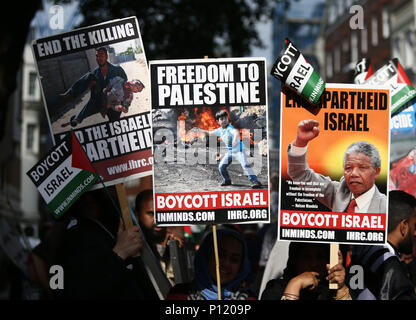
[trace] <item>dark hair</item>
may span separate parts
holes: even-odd
[[[329,259],[329,245],[322,243],[315,243],[295,242],[291,242],[289,246],[288,261],[285,269],[284,270],[283,278],[289,281],[291,279],[298,275],[296,271],[296,265],[299,259],[304,252],[303,250],[307,250],[312,247],[322,248],[323,251],[328,253],[328,261]]]
[[[63,218],[70,216],[77,219],[81,219],[91,217],[100,221],[113,235],[117,234],[118,227],[120,219],[119,211],[120,209],[119,205],[111,199],[109,194],[103,189],[99,189],[97,190],[89,191],[81,195],[75,202],[68,211],[68,213]]]
[[[153,191],[150,189],[146,189],[137,194],[135,201],[135,209],[138,213],[139,212],[141,204],[145,201],[153,197]]]
[[[416,198],[410,194],[400,190],[389,191],[389,197],[388,220],[388,233],[389,233],[396,229],[396,228],[402,220],[407,219],[415,213],[416,205]]]
[[[218,111],[215,115],[215,118],[218,122],[218,119],[225,116],[228,117],[228,113],[224,110],[222,110]]]
[[[106,47],[103,46],[101,47],[96,48],[96,51],[102,51],[107,55],[108,55],[108,51]]]

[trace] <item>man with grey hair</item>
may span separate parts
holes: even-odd
[[[360,142],[355,142],[350,145],[347,149],[344,155],[343,164],[345,167],[346,157],[346,156],[354,152],[362,153],[370,157],[372,163],[374,168],[380,167],[381,165],[381,159],[378,151],[376,147],[370,143],[365,141],[358,141]]]
[[[306,161],[306,152],[308,143],[319,135],[319,122],[315,120],[303,120],[298,125],[297,138],[289,145],[288,152],[288,173],[291,179],[295,181],[314,181],[323,183],[322,191],[323,197],[315,198],[334,212],[379,213],[386,213],[386,209],[387,197],[379,191],[375,184],[375,182],[380,173],[381,160],[377,148],[370,143],[364,141],[356,142],[350,145],[344,155],[343,165],[344,167],[344,177],[339,181],[333,181],[329,178],[317,173],[310,169]]]

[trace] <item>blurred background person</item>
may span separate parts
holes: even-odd
[[[261,300],[329,300],[333,299],[340,300],[346,300],[350,299],[349,290],[345,283],[345,270],[341,252],[338,253],[338,264],[331,268],[329,266],[329,245],[325,244],[294,242],[291,242],[289,246],[289,256],[287,265],[281,278],[271,280],[267,283],[266,287],[261,296]],[[329,283],[338,283],[338,290],[329,290]]]
[[[248,250],[243,235],[234,228],[222,226],[217,229],[220,283],[221,285],[221,300],[256,300],[257,298],[254,292],[246,286],[245,281],[250,272],[250,263],[248,257]],[[212,229],[208,228],[201,241],[200,246],[195,256],[195,278],[191,283],[178,284],[173,287],[167,296],[167,300],[218,300],[218,292],[216,266],[213,237]]]

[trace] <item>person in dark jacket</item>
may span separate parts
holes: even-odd
[[[183,246],[183,238],[176,235],[172,232],[172,228],[164,227],[158,227],[155,223],[153,201],[153,191],[150,189],[146,189],[137,194],[135,201],[135,207],[134,214],[137,221],[138,222],[143,233],[144,237],[163,271],[171,284],[171,285],[175,285],[175,275],[174,273],[170,250],[168,244],[168,240],[177,240],[180,248]]]
[[[141,251],[143,240],[139,232],[139,226],[134,226],[126,230],[123,222],[103,191],[99,190],[85,193],[76,203],[72,209],[72,218],[67,225],[66,230],[58,250],[56,263],[62,266],[64,273],[64,288],[54,290],[54,298],[59,299],[140,299],[159,299],[157,294],[147,274],[141,258],[137,256]]]
[[[409,277],[406,267],[400,259],[402,253],[407,254],[412,252],[415,234],[416,214],[416,198],[406,192],[399,190],[389,191],[388,226],[387,245],[371,246],[353,246],[351,264],[362,265],[364,272],[364,288],[355,290],[353,294],[359,300],[415,300],[416,297],[413,284]]]

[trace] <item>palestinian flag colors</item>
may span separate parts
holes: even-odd
[[[318,104],[320,98],[325,88],[325,83],[319,75],[299,51],[287,37],[285,40],[285,46],[280,55],[275,62],[272,68],[271,75],[280,80],[284,84],[292,89],[305,98],[314,105]]]
[[[367,79],[373,75],[373,71],[372,67],[371,60],[370,58],[363,58],[357,63],[355,68],[354,71],[354,83],[357,84],[364,84]]]
[[[64,139],[60,141],[31,169],[26,173],[35,185],[50,209],[52,214],[56,219],[60,218],[73,203],[97,181],[98,177],[85,153],[73,132],[69,132]]]
[[[186,239],[192,238],[193,236],[191,228],[189,225],[186,225],[183,227],[184,231],[184,235]]]
[[[365,80],[364,84],[379,85],[389,85],[391,94],[391,115],[395,114],[401,111],[402,107],[404,107],[407,102],[416,97],[416,91],[409,80],[397,58],[394,58],[385,65],[375,72],[372,76]]]

